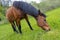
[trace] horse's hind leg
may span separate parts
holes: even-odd
[[[20,19],[17,19],[16,22],[16,24],[20,33],[22,34],[21,28]]]
[[[32,25],[31,27],[29,20],[28,22],[28,18],[26,14],[25,17],[25,19],[27,22],[31,30],[33,30]]]
[[[18,31],[16,29],[15,23],[14,22],[10,22],[13,29],[13,31],[18,33]]]

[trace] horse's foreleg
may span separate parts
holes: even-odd
[[[21,27],[20,20],[18,18],[16,21],[16,24],[20,33],[22,34]]]
[[[31,27],[29,20],[28,22],[28,18],[26,14],[25,17],[25,19],[27,22],[31,30],[33,30],[32,25]]]
[[[10,22],[12,26],[13,30],[13,31],[18,33],[18,31],[16,29],[15,23],[14,22]]]

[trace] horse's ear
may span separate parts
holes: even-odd
[[[46,17],[46,15],[39,10],[38,9],[39,15]]]
[[[41,15],[41,11],[39,10],[38,9],[39,15]]]

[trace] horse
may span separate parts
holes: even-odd
[[[22,33],[20,21],[23,19],[25,19],[27,22],[31,30],[33,30],[33,29],[30,24],[28,18],[28,14],[24,14],[26,13],[21,10],[17,9],[13,6],[12,6],[8,8],[6,12],[6,17],[10,23],[13,29],[13,31],[18,33],[17,29],[16,31],[16,26],[17,25],[19,32]],[[46,15],[40,12],[40,10],[38,10],[39,14],[37,17],[33,17],[36,19],[38,26],[42,28],[43,30],[48,31],[50,30],[50,28],[46,20]],[[16,23],[16,25],[14,24]]]

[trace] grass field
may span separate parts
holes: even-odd
[[[13,32],[12,27],[11,28],[10,24],[6,24],[0,25],[0,40],[60,40],[60,8],[56,8],[58,9],[55,9],[51,11],[46,12],[47,17],[47,21],[50,26],[51,30],[52,31],[46,32],[39,27],[38,27],[34,18],[30,17],[29,20],[34,30],[32,32],[30,29],[25,20],[22,20],[21,22],[22,26],[22,30],[23,34],[22,35],[18,33],[18,34]]]

